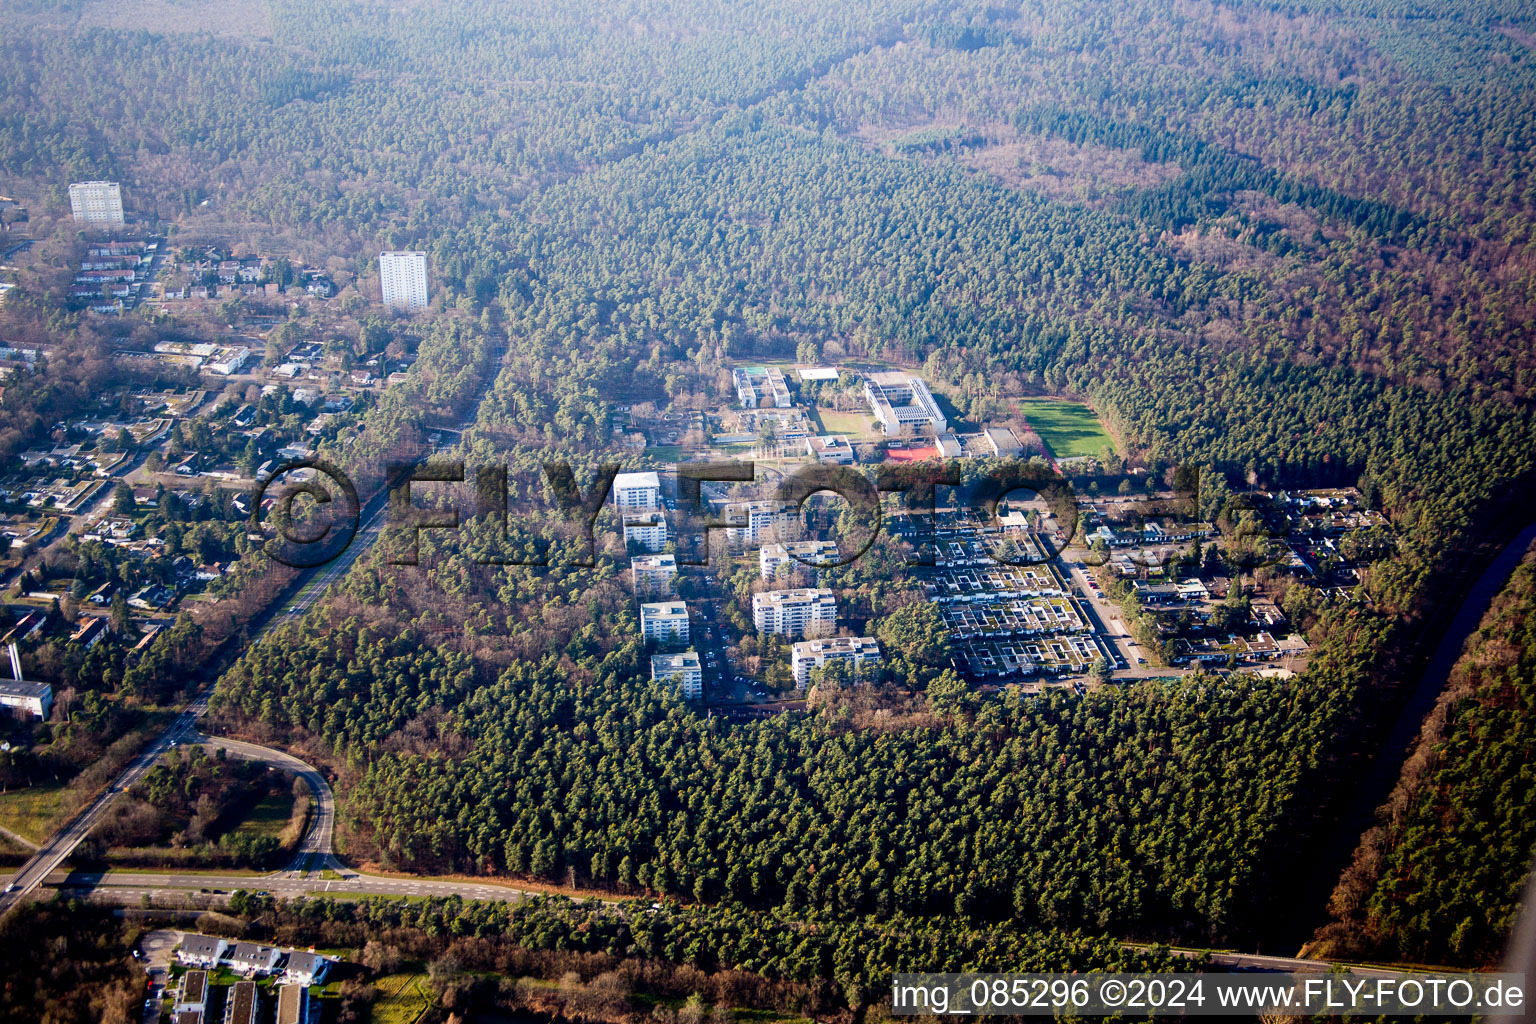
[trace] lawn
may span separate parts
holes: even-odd
[[[260,801],[252,807],[250,811],[236,827],[237,830],[258,835],[268,835],[276,838],[280,836],[289,823],[292,814],[294,799],[291,792],[284,791],[279,793],[269,793]]]
[[[371,1021],[375,1024],[413,1024],[430,1005],[430,1001],[422,994],[420,987],[421,975],[415,974],[389,975],[376,981],[374,986],[380,994],[371,1007]]]
[[[1056,399],[1027,399],[1020,402],[1020,410],[1031,426],[1058,459],[1099,455],[1105,447],[1114,448],[1113,441],[1091,409],[1080,403]]]
[[[40,842],[51,834],[73,808],[65,806],[68,790],[64,785],[52,784],[15,789],[0,796],[0,825],[28,839]]]
[[[870,431],[870,419],[866,414],[818,409],[816,417],[820,420],[823,434],[849,434],[859,437],[865,437]]]

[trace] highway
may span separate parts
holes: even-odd
[[[215,682],[211,681],[173,721],[111,784],[37,849],[36,853],[20,868],[0,895],[0,916],[9,911],[54,873],[103,818],[117,797],[143,778],[159,758],[175,744],[206,741],[196,726],[206,713]],[[383,513],[388,503],[388,488],[383,488],[363,508],[357,536],[341,556],[324,566],[309,570],[310,576],[286,604],[266,620],[252,640],[254,644],[276,628],[304,614],[334,581],[340,578],[361,553],[377,539],[385,518]],[[326,784],[322,796],[317,796],[317,807],[328,806],[330,812],[316,815],[324,828],[323,847],[315,845],[323,839],[314,829],[301,848],[301,859],[308,864],[313,854],[323,849],[326,867],[331,863],[331,831],[334,820],[334,801]],[[274,758],[284,758],[307,771],[312,788],[325,782],[313,768],[296,759],[267,750],[260,758],[282,764]],[[221,740],[234,754],[239,746],[247,757],[262,748]]]
[[[529,895],[524,890],[502,885],[426,879],[394,878],[353,873],[338,880],[256,874],[145,873],[120,871],[60,873],[46,880],[48,885],[100,901],[136,907],[144,895],[181,895],[206,889],[209,893],[227,894],[237,890],[268,893],[278,898],[297,898],[312,895],[373,895],[389,897],[459,897],[467,900],[514,901]]]
[[[61,867],[72,852],[99,823],[118,796],[140,780],[172,745],[184,742],[216,742],[235,753],[291,768],[306,778],[316,795],[317,819],[287,874],[302,875],[338,865],[331,850],[335,802],[328,785],[317,771],[298,759],[238,741],[210,741],[200,733],[196,725],[205,714],[216,682],[215,677],[157,738],[103,791],[38,848],[0,893],[0,917],[7,913]],[[287,602],[260,623],[249,643],[256,644],[275,629],[304,615],[378,538],[385,524],[390,488],[384,485],[359,511],[358,530],[345,550],[330,563],[302,571],[298,587]],[[467,419],[458,429],[461,434],[473,425],[475,412],[495,381],[504,350],[498,348]]]

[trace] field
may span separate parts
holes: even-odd
[[[431,1003],[422,993],[419,987],[421,976],[412,974],[399,974],[378,979],[375,983],[379,996],[372,1005],[371,1021],[375,1024],[410,1024],[422,1015]]]
[[[0,796],[0,826],[33,841],[40,841],[48,837],[72,808],[65,806],[66,787],[55,785],[39,785],[11,791]]]
[[[1090,408],[1080,403],[1056,399],[1026,399],[1019,402],[1020,410],[1057,459],[1099,455],[1105,447],[1114,448],[1114,443]]]
[[[864,414],[818,409],[815,415],[821,425],[822,432],[826,434],[848,434],[857,437],[867,437],[871,431],[871,418]]]
[[[269,793],[253,807],[236,828],[240,831],[257,835],[268,835],[279,839],[290,822],[293,810],[294,799],[290,792],[274,793]]]

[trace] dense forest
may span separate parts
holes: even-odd
[[[1337,921],[1319,934],[1327,948],[1430,963],[1496,964],[1520,904],[1536,831],[1536,790],[1531,777],[1533,688],[1536,684],[1536,554],[1528,554],[1470,639],[1403,772],[1380,825],[1368,833],[1330,903]]]
[[[1066,394],[1090,400],[1136,465],[1155,478],[1195,462],[1239,485],[1356,484],[1397,530],[1398,545],[1347,598],[1314,610],[1312,665],[1295,680],[1202,676],[1087,695],[974,699],[914,655],[897,713],[831,687],[803,714],[727,726],[668,699],[649,686],[616,551],[589,568],[480,564],[497,544],[530,553],[539,539],[478,515],[454,539],[425,535],[416,567],[368,554],[327,602],[246,654],[221,682],[213,707],[223,727],[305,748],[341,771],[346,854],[403,868],[516,874],[845,922],[893,914],[1036,934],[1070,928],[1124,937],[1285,943],[1318,924],[1326,894],[1310,878],[1348,788],[1468,564],[1527,502],[1536,469],[1533,16],[1524,4],[1364,0],[937,3],[571,4],[270,5],[228,30],[225,4],[142,5],[186,20],[127,32],[95,1],[17,4],[0,50],[0,181],[57,210],[70,177],[120,176],[137,211],[179,231],[214,231],[368,267],[371,251],[410,245],[428,249],[440,300],[410,381],[325,452],[372,479],[432,423],[474,414],[465,457],[510,466],[509,496],[529,499],[550,455],[591,465],[614,455],[612,408],[642,400],[692,409],[729,394],[725,359],[777,358],[918,368],[978,415],[1023,395]],[[1459,923],[1399,895],[1429,891],[1447,908],[1485,884],[1471,865],[1395,835],[1367,914],[1383,949],[1428,956],[1427,921],[1448,941]],[[1519,782],[1519,759],[1448,732],[1484,771],[1446,782],[1458,808],[1478,806]],[[1476,905],[1498,922],[1525,868],[1511,833],[1493,894]],[[1464,932],[1445,958],[1482,963],[1497,943],[1495,926]],[[168,692],[172,666],[145,659],[135,685]],[[897,601],[863,583],[876,631]]]
[[[733,906],[693,906],[637,900],[609,903],[540,896],[512,904],[437,900],[408,903],[371,899],[343,902],[324,898],[286,901],[251,896],[243,901],[247,936],[286,943],[362,947],[362,962],[427,960],[446,1009],[526,1008],[528,992],[506,980],[494,985],[476,974],[556,979],[571,971],[585,984],[616,972],[624,979],[618,1004],[595,1009],[595,1019],[613,1019],[627,1008],[627,992],[673,1000],[703,994],[711,1003],[824,1017],[864,1008],[886,996],[891,972],[915,970],[972,971],[1069,971],[1097,967],[1121,971],[1189,970],[1197,963],[1159,948],[1132,949],[1115,942],[1059,933],[970,928],[940,919],[892,918],[851,922],[752,913]]]
[[[0,984],[0,1012],[9,1020],[58,1022],[62,1024],[130,1024],[141,1019],[143,979],[128,954],[133,932],[111,909],[61,901],[24,905],[0,921],[0,943],[3,980]]]

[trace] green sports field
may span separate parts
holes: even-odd
[[[1105,447],[1114,448],[1114,443],[1092,411],[1081,403],[1055,399],[1027,399],[1020,402],[1020,410],[1033,428],[1058,459],[1099,455]]]

